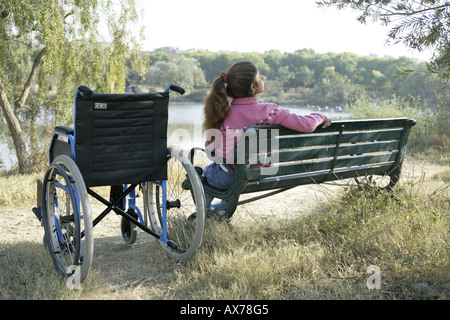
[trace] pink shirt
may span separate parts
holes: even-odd
[[[207,142],[206,147],[209,151],[214,152],[217,157],[231,159],[233,158],[233,150],[243,132],[243,129],[249,126],[278,124],[290,129],[303,132],[312,132],[321,124],[326,120],[325,116],[319,113],[313,113],[305,116],[301,116],[291,112],[287,109],[280,108],[278,105],[271,103],[259,103],[256,97],[249,97],[245,98],[237,98],[232,100],[229,112],[218,131],[212,130],[211,133],[215,138],[213,142]],[[208,132],[207,133],[207,139],[209,139]]]

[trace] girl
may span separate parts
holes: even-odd
[[[243,61],[233,64],[229,69],[213,82],[212,90],[205,100],[204,115],[205,113],[204,128],[207,132],[207,137],[211,136],[206,143],[206,149],[220,159],[233,159],[233,149],[244,129],[249,126],[267,124],[278,124],[291,129],[303,132],[312,132],[322,123],[324,128],[330,125],[331,121],[324,114],[315,113],[305,116],[297,115],[272,103],[259,103],[256,96],[264,91],[264,78],[252,63]],[[214,187],[226,191],[230,186],[230,171],[220,163],[213,162],[204,167],[203,174],[209,184]],[[213,199],[211,195],[206,194],[207,215],[219,217],[221,213],[220,208],[226,205],[225,201],[210,205]],[[218,134],[208,134],[208,130],[215,132],[219,130]],[[230,105],[228,98],[232,99]]]

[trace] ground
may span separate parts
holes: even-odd
[[[116,214],[111,214],[94,228],[94,242],[95,246],[93,268],[88,277],[99,277],[103,283],[103,291],[97,299],[133,299],[137,297],[148,299],[176,299],[181,298],[169,287],[174,275],[161,265],[161,257],[164,261],[164,254],[156,241],[148,235],[139,231],[137,242],[131,246],[125,244],[122,239],[120,231],[120,218]],[[319,208],[324,201],[332,201],[334,192],[340,186],[324,185],[302,186],[280,194],[239,207],[233,218],[235,223],[239,223],[248,219],[260,219],[268,215],[283,218],[289,218],[293,211],[309,213]],[[0,207],[0,244],[25,244],[36,249],[36,254],[49,254],[42,247],[43,228],[32,212],[30,205],[18,204],[12,207]],[[423,164],[405,161],[402,179],[409,179],[414,176],[422,176],[429,177],[446,168],[438,165],[427,164],[424,168]],[[102,207],[91,202],[93,212],[97,215]],[[49,257],[49,268],[54,267]],[[0,249],[0,260],[3,253]],[[0,301],[2,295],[0,287]]]

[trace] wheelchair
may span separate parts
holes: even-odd
[[[156,238],[168,256],[176,260],[186,260],[200,247],[204,232],[206,211],[204,190],[197,171],[181,150],[167,146],[167,136],[169,93],[173,91],[184,95],[184,89],[170,84],[164,92],[140,94],[99,94],[84,86],[78,87],[75,94],[74,127],[56,126],[49,147],[49,165],[42,180],[37,180],[37,205],[32,210],[45,229],[44,244],[48,249],[56,269],[67,278],[77,276],[80,282],[86,279],[92,264],[94,245],[94,227],[112,211],[121,216],[120,228],[125,244],[135,243],[138,228]],[[106,208],[94,220],[90,206],[90,198],[103,204]],[[105,186],[110,195],[108,200],[94,189]],[[195,212],[196,219],[188,218]]]

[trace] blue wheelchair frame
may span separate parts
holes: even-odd
[[[153,236],[164,243],[171,248],[177,250],[181,250],[174,241],[168,239],[167,234],[167,211],[168,207],[167,200],[167,180],[162,181],[150,181],[146,182],[159,186],[162,190],[162,201],[161,205],[162,213],[162,235],[158,234],[146,226],[144,220],[142,213],[136,204],[137,195],[135,189],[139,184],[124,185],[123,193],[116,199],[112,203],[101,196],[88,187],[87,190],[88,194],[108,207],[97,217],[93,221],[93,226],[97,225],[109,213],[113,210],[115,213],[120,215],[147,233]],[[70,147],[70,155],[76,164],[75,142],[76,128],[65,128],[67,132],[61,132],[65,130],[54,130],[52,137],[52,143],[59,137],[64,137],[68,139]],[[43,204],[40,195],[42,195],[42,182],[38,181],[38,207],[32,210],[40,221],[42,217],[41,209]],[[77,206],[78,219],[83,219],[80,215],[80,201],[78,193],[76,189],[75,183],[72,183]],[[173,85],[168,85],[163,92],[168,93],[172,90],[184,95],[184,89]],[[125,211],[126,207],[134,210],[137,214],[137,219]],[[64,242],[61,230],[58,230],[59,241]],[[49,152],[49,159],[51,159],[51,149],[52,145],[50,145]],[[78,87],[75,95],[75,99],[80,92]],[[84,231],[81,231],[80,239],[84,237]],[[70,192],[67,188],[63,188],[66,193]],[[58,220],[55,225],[59,226]],[[128,196],[128,203],[126,200]]]

